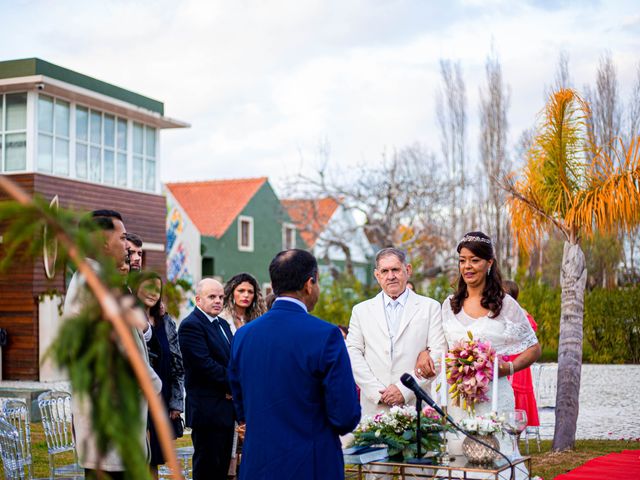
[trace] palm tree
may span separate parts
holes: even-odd
[[[630,146],[613,149],[613,158],[606,153],[607,149],[598,149],[588,134],[587,123],[590,113],[589,107],[574,90],[562,89],[550,95],[536,138],[527,154],[525,167],[521,179],[513,173],[504,177],[502,184],[508,194],[508,202],[515,239],[522,248],[529,248],[552,230],[561,232],[565,240],[560,277],[562,291],[560,328],[558,352],[558,376],[554,438],[552,448],[557,451],[574,448],[578,409],[582,354],[584,295],[587,274],[584,254],[580,245],[581,238],[592,236],[596,231],[613,232],[630,229],[640,222],[640,137],[633,140]]]

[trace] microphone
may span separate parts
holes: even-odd
[[[408,373],[404,373],[400,378],[402,384],[406,387],[413,391],[417,398],[419,398],[427,403],[431,407],[444,419],[452,425],[459,432],[497,453],[504,458],[510,467],[511,471],[511,480],[515,479],[515,467],[509,458],[499,450],[494,448],[486,443],[480,440],[459,427],[450,416],[446,414],[434,400],[419,386],[414,377]],[[446,388],[444,384],[441,388]]]
[[[416,396],[424,401],[431,407],[441,416],[444,418],[447,418],[447,416],[437,403],[431,398],[425,390],[420,387],[414,377],[408,373],[404,373],[400,378],[402,384],[406,387],[413,391]]]

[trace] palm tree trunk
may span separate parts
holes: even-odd
[[[582,355],[584,300],[587,273],[584,254],[580,246],[576,243],[565,242],[564,246],[560,279],[562,292],[561,297],[561,312],[558,354],[558,373],[554,436],[552,448],[555,452],[574,448],[578,413]]]

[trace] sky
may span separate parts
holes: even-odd
[[[357,164],[378,165],[386,153],[417,142],[439,155],[439,133],[435,112],[435,96],[440,84],[439,59],[460,61],[467,90],[468,131],[467,146],[471,162],[477,159],[479,90],[484,82],[484,63],[493,48],[499,59],[510,94],[509,141],[513,151],[522,131],[532,126],[544,105],[546,88],[553,83],[559,52],[568,54],[571,77],[577,89],[594,83],[599,58],[609,50],[616,65],[622,101],[630,94],[640,56],[640,5],[637,1],[553,0],[534,1],[490,0],[429,1],[425,0],[153,0],[52,1],[0,0],[0,60],[37,57],[162,101],[167,116],[190,123],[190,129],[164,130],[161,135],[161,178],[163,182],[268,176],[277,189],[289,175],[317,168],[320,143],[328,144],[331,164],[348,172]]]

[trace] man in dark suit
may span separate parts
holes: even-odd
[[[232,348],[229,375],[237,415],[240,421],[246,421],[246,430],[240,474],[240,480],[304,479],[309,480],[344,479],[344,467],[339,436],[354,430],[360,418],[360,407],[346,347],[340,329],[309,314],[319,298],[318,269],[315,258],[308,252],[301,250],[288,250],[277,254],[269,268],[273,290],[277,297],[270,311],[237,331]]]
[[[223,306],[224,292],[223,287],[216,279],[204,278],[196,286],[196,306],[192,313],[183,320],[179,328],[179,342],[183,358],[185,373],[186,405],[186,425],[192,429],[192,440],[194,448],[193,463],[193,480],[226,480],[230,461],[233,441],[235,417],[227,373],[232,335],[227,322],[218,318]]]

